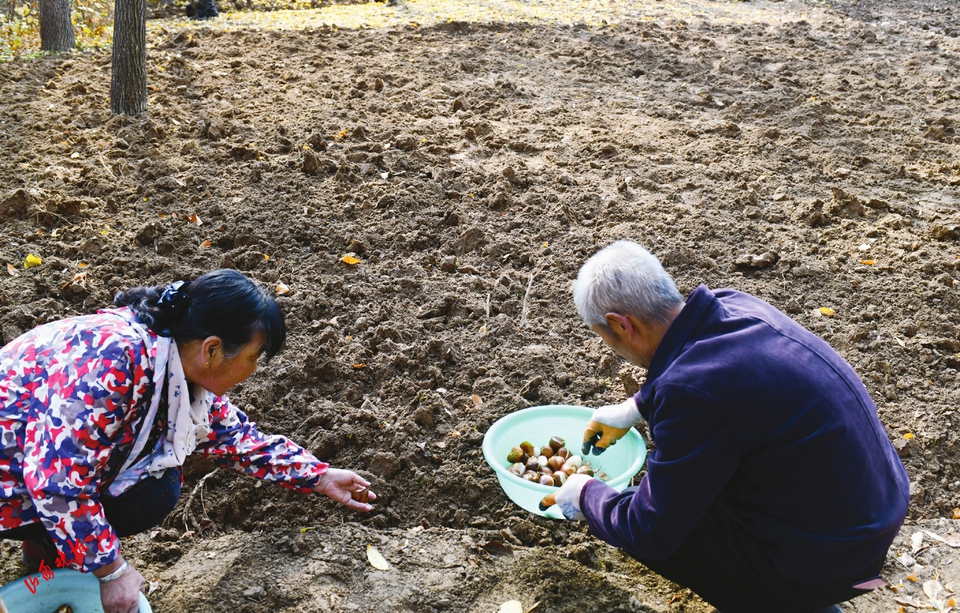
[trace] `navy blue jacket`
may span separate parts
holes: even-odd
[[[755,535],[781,574],[794,581],[818,583],[851,577],[884,555],[903,522],[909,501],[909,480],[877,415],[877,408],[855,371],[828,344],[764,301],[733,290],[711,290],[702,285],[695,290],[657,348],[636,401],[656,444],[647,461],[647,472],[635,493],[620,493],[594,479],[581,492],[581,507],[593,535],[641,559],[658,560],[671,556],[713,503],[725,504],[749,534]]]

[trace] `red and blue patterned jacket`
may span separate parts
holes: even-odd
[[[119,539],[106,519],[99,499],[132,447],[152,400],[155,351],[148,347],[135,329],[114,310],[105,310],[93,315],[75,317],[42,325],[22,335],[0,349],[0,532],[40,521],[72,568],[89,572],[113,562],[119,554]],[[329,466],[283,436],[262,434],[246,415],[225,397],[216,397],[209,416],[211,434],[195,451],[212,457],[215,463],[305,494],[311,491]]]

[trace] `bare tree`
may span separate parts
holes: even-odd
[[[111,111],[117,114],[135,115],[145,110],[147,105],[146,66],[146,0],[116,0],[115,9],[111,88]]]
[[[75,47],[76,41],[71,19],[71,11],[70,0],[39,0],[39,6],[41,49],[45,51],[62,52],[68,51]]]

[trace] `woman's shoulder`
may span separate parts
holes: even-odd
[[[102,310],[94,314],[76,316],[44,324],[33,331],[32,339],[34,346],[48,346],[63,345],[67,348],[81,346],[108,351],[110,347],[116,350],[126,350],[147,345],[151,340],[151,334],[142,326],[138,325],[135,315],[127,308]]]

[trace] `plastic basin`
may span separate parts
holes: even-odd
[[[538,515],[559,519],[564,517],[557,506],[549,507],[545,513],[539,509],[539,501],[557,488],[524,480],[508,471],[507,456],[512,447],[517,446],[524,441],[528,441],[538,448],[548,444],[550,437],[559,436],[565,439],[571,454],[579,455],[585,428],[595,409],[580,406],[564,405],[546,405],[519,410],[505,416],[493,423],[484,436],[482,449],[485,460],[496,473],[501,487],[506,495],[515,503],[525,510]],[[642,468],[646,454],[646,446],[640,434],[632,428],[624,437],[602,454],[585,456],[583,461],[588,461],[597,473],[604,472],[608,476],[607,484],[620,492],[629,485],[631,478]]]
[[[43,579],[41,573],[35,573],[19,579],[0,587],[0,597],[10,613],[53,613],[60,605],[69,604],[75,613],[103,613],[100,597],[99,583],[95,576],[70,569],[53,569],[54,577],[48,580]],[[140,594],[140,613],[152,613],[152,609],[145,595]],[[35,593],[31,592],[24,580],[34,579],[38,580],[34,587]]]

